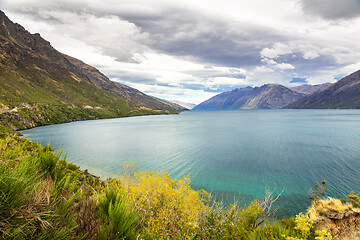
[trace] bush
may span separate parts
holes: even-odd
[[[351,193],[347,195],[347,199],[344,201],[347,202],[351,203],[354,208],[360,208],[360,196],[353,191],[351,192],[349,192]]]
[[[148,171],[150,172],[139,171],[133,174],[129,173],[129,169],[125,167],[125,173],[121,180],[125,187],[125,189],[131,204],[139,213],[142,218],[141,223],[142,228],[150,234],[161,235],[167,235],[166,231],[176,233],[180,231],[187,233],[195,229],[198,225],[201,213],[206,210],[205,204],[207,193],[204,191],[195,191],[190,188],[190,177],[185,177],[179,180],[170,178],[168,174],[157,171]]]
[[[263,200],[255,201],[245,208],[241,208],[236,205],[227,206],[216,202],[209,206],[208,194],[204,191],[193,191],[190,186],[190,178],[186,176],[178,180],[170,178],[169,174],[158,171],[140,172],[132,173],[131,164],[125,165],[125,173],[119,180],[110,178],[104,181],[90,174],[80,171],[78,166],[59,159],[60,151],[56,156],[49,146],[43,147],[11,134],[0,135],[0,239],[136,239],[141,235],[140,239],[314,239],[323,240],[330,239],[330,235],[323,231],[317,231],[309,216],[301,213],[297,217],[270,223],[266,221],[269,216],[272,203],[271,194]],[[340,200],[318,200],[313,202],[318,208],[312,208],[316,214],[324,211],[325,208],[334,211],[346,211],[352,206],[340,204]],[[357,206],[360,198],[353,192],[348,201]],[[324,184],[318,186],[318,196],[322,195]]]

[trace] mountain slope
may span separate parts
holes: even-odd
[[[202,103],[196,106],[193,110],[224,110],[247,109],[268,109],[281,108],[294,101],[306,95],[305,94],[294,91],[281,85],[275,84],[267,84],[260,87],[254,87],[256,88],[249,87],[245,88],[237,89],[217,95]]]
[[[311,94],[322,89],[331,85],[332,84],[328,82],[326,83],[315,85],[308,85],[306,84],[290,88],[290,89],[298,92],[307,94]]]
[[[45,115],[56,114],[60,122],[75,120],[98,118],[127,116],[156,113],[160,111],[175,112],[184,109],[180,106],[146,95],[135,89],[111,81],[96,69],[80,61],[65,55],[57,51],[45,40],[38,34],[31,34],[21,26],[10,21],[4,13],[0,11],[0,112],[4,115],[0,118],[19,118],[32,116],[31,120],[44,119],[46,125]],[[18,112],[17,109],[25,109]]]
[[[334,108],[350,109],[354,108],[359,109],[360,107],[360,70],[355,72],[333,84],[323,89],[305,97],[294,102],[285,107],[294,109],[305,108],[319,108],[336,109]]]
[[[161,99],[151,96],[145,94],[138,90],[125,85],[110,80],[103,74],[97,69],[77,59],[64,54],[62,55],[81,71],[81,73],[88,77],[89,81],[96,86],[102,89],[113,93],[120,96],[131,104],[137,107],[142,107],[159,110],[178,111],[186,110],[180,105]]]
[[[56,85],[53,81],[48,87],[49,89],[65,87],[64,91],[69,91],[68,87],[62,85],[69,84],[81,85],[81,87],[96,87],[119,96],[128,102],[131,106],[142,107],[158,110],[176,111],[184,109],[181,106],[144,94],[137,90],[119,83],[112,82],[105,76],[96,69],[74,58],[65,55],[57,51],[46,41],[38,34],[31,34],[18,24],[14,24],[7,18],[3,12],[0,12],[0,33],[1,51],[0,60],[3,64],[2,69],[6,68],[17,71],[22,71],[30,74],[32,78],[54,78]],[[76,86],[71,86],[72,90],[78,90]],[[40,80],[40,87],[43,87]]]

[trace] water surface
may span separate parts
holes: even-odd
[[[285,190],[277,204],[280,216],[293,215],[306,209],[309,203],[308,192],[314,183],[326,179],[330,190],[330,195],[335,196],[346,194],[353,190],[360,192],[360,110],[244,110],[242,111],[206,112],[186,112],[176,115],[147,116],[115,119],[83,121],[65,124],[40,127],[23,131],[24,137],[44,145],[50,142],[52,147],[56,149],[61,147],[67,150],[67,160],[77,164],[83,168],[103,177],[112,176],[122,171],[120,164],[131,159],[137,163],[139,169],[143,170],[160,169],[166,171],[175,179],[190,173],[194,189],[204,188],[215,193],[226,201],[231,202],[235,196],[244,203],[265,195],[266,189],[276,189],[275,193]]]

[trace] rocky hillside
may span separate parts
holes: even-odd
[[[285,107],[287,108],[300,109],[307,108],[315,108],[313,109],[319,108],[334,109],[338,108],[345,109],[360,109],[360,70],[323,89],[296,101]]]
[[[327,83],[329,82],[321,84],[315,85],[310,85],[306,84],[290,88],[290,89],[298,92],[307,94],[311,94],[322,89],[331,85],[331,83]]]
[[[90,82],[99,88],[113,93],[120,96],[131,104],[137,107],[142,107],[159,110],[178,111],[186,110],[184,109],[186,108],[178,104],[151,96],[147,95],[136,89],[130,87],[126,85],[109,80],[108,78],[97,69],[93,67],[88,65],[81,61],[77,59],[64,54],[63,55],[66,59],[75,66],[88,78]]]
[[[227,92],[222,93],[213,97],[206,101],[196,106],[193,110],[224,110],[247,109],[272,109],[281,108],[298,99],[306,95],[305,93],[301,93],[290,89],[281,85],[275,84],[267,84],[260,87],[254,87],[256,88],[248,87],[234,90]]]
[[[60,112],[68,112],[69,116],[61,116],[62,121],[69,121],[74,119],[67,119],[76,115],[81,119],[125,116],[140,115],[144,113],[148,114],[152,111],[174,112],[184,109],[180,106],[146,95],[135,89],[111,81],[96,69],[80,61],[60,53],[38,34],[31,34],[21,26],[10,21],[0,10],[0,112],[9,118],[9,114],[21,115],[17,109],[31,110],[32,114],[41,117],[51,112],[66,107]]]

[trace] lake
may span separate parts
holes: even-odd
[[[112,176],[121,172],[121,163],[131,160],[136,162],[138,169],[143,170],[160,169],[169,173],[171,177],[178,178],[190,173],[193,189],[205,189],[215,194],[217,198],[230,203],[236,199],[245,204],[266,194],[267,189],[275,190],[275,194],[284,190],[276,205],[279,217],[292,216],[301,211],[305,211],[310,203],[308,197],[309,189],[317,182],[326,179],[329,190],[329,195],[337,197],[348,193],[352,190],[360,192],[360,110],[241,110],[239,111],[204,112],[184,112],[178,115],[143,116],[139,117],[84,121],[40,127],[22,131],[25,138],[45,145],[49,143],[55,149],[62,148],[67,151],[67,160],[77,164],[95,174],[103,177]]]

